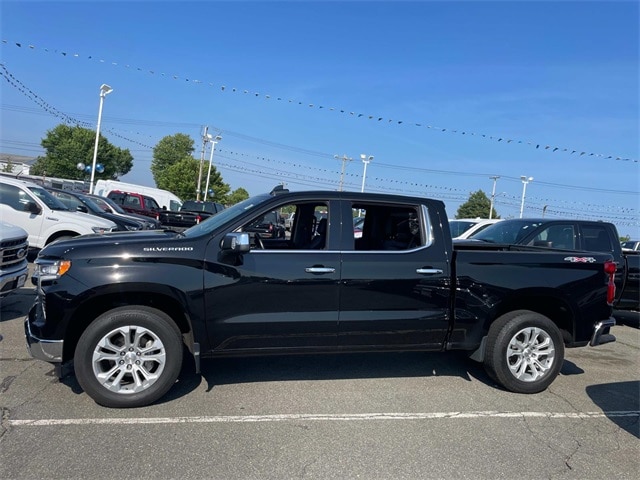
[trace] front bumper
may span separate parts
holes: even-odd
[[[608,332],[610,332],[610,328],[616,325],[615,319],[611,317],[612,318],[598,322],[594,327],[594,331],[589,344],[591,346],[595,346],[604,344],[616,341],[616,337]]]
[[[25,265],[24,267],[19,269],[16,271],[9,272],[0,276],[0,295],[4,295],[10,292],[23,287],[25,285],[28,274],[28,267]]]
[[[28,352],[33,358],[51,363],[58,363],[62,362],[63,350],[63,340],[49,340],[41,339],[32,334],[30,326],[30,323],[35,321],[37,311],[37,307],[34,305],[30,310],[28,315],[25,319],[24,325],[25,329],[25,334]]]

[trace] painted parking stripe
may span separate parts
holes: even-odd
[[[640,417],[640,411],[581,412],[509,412],[482,411],[478,412],[444,412],[422,413],[374,413],[352,414],[292,414],[225,416],[162,417],[144,418],[118,418],[34,419],[10,420],[3,422],[13,427],[93,425],[164,424],[195,423],[245,423],[268,422],[309,421],[365,421],[398,420],[468,419],[485,418],[517,418],[574,419],[591,419],[621,417]]]

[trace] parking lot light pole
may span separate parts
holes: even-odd
[[[522,199],[521,202],[520,215],[519,219],[523,217],[524,205],[525,201],[526,187],[528,183],[534,180],[534,178],[532,177],[521,176],[521,180],[523,183]]]
[[[206,200],[208,195],[210,178],[212,166],[212,162],[214,153],[215,145],[223,138],[219,135],[216,135],[211,141],[210,139],[211,146],[210,159],[207,176],[206,182],[206,186],[204,192],[204,200]]]
[[[367,165],[375,158],[372,156],[368,156],[365,154],[361,154],[360,157],[364,164],[363,174],[363,178],[362,183],[361,192],[364,192],[366,177]]]
[[[97,157],[102,113],[104,100],[105,96],[112,92],[114,90],[108,85],[102,84],[100,88],[100,98],[98,118],[96,132],[96,137],[92,165],[91,172],[89,193],[93,195],[94,185],[94,180],[96,168]]]

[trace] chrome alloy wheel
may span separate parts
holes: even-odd
[[[555,358],[555,348],[554,343],[550,335],[545,331],[536,327],[527,327],[517,332],[511,339],[507,347],[506,356],[508,366],[510,371],[515,378],[524,382],[532,382],[537,380],[546,375],[548,371],[552,368]]]
[[[107,389],[118,394],[133,394],[147,389],[159,379],[165,367],[166,357],[166,349],[159,337],[153,332],[143,327],[132,325],[115,328],[99,340],[93,352],[92,359],[93,372],[98,382]]]

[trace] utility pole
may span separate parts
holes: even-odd
[[[492,219],[492,213],[494,208],[494,204],[496,187],[497,180],[501,177],[499,176],[493,176],[488,178],[493,179],[493,187],[491,197],[489,219]]]
[[[337,190],[342,191],[343,189],[344,176],[345,170],[346,162],[351,161],[352,161],[352,158],[347,157],[344,153],[343,155],[344,156],[340,157],[338,155],[334,155],[334,158],[338,159],[342,161],[342,165],[340,178],[339,189]]]
[[[206,145],[209,139],[208,130],[208,126],[205,126],[202,137],[202,144],[201,157],[197,185],[196,200],[198,201],[200,200],[200,196],[202,177],[204,161]]]

